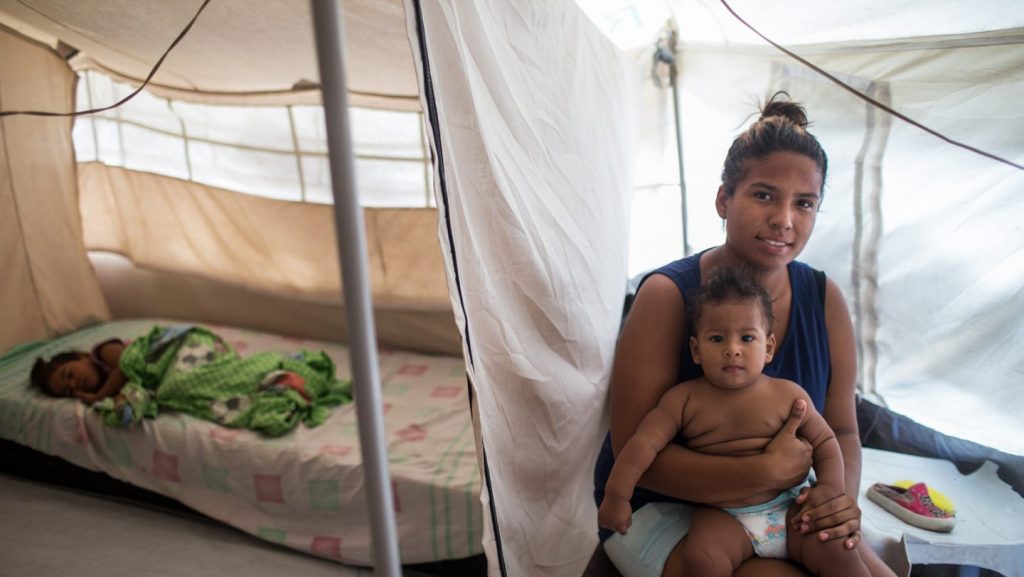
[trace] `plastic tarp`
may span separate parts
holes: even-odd
[[[608,376],[625,290],[628,224],[629,154],[632,138],[631,79],[620,55],[571,1],[508,4],[499,0],[469,3],[454,0],[446,2],[408,2],[407,11],[419,13],[425,38],[420,71],[425,109],[431,110],[432,145],[438,168],[435,187],[443,217],[440,233],[457,321],[464,334],[469,375],[479,406],[479,425],[502,550],[500,560],[493,541],[485,539],[493,576],[502,560],[509,575],[580,575],[596,544],[595,508],[592,497],[594,460],[607,425],[604,409]]]

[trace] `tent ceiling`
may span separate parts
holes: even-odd
[[[208,5],[190,32],[173,51],[152,81],[156,84],[188,90],[219,93],[263,92],[288,90],[300,81],[319,81],[309,3],[274,0],[215,0]],[[44,41],[58,39],[82,52],[101,66],[128,78],[142,80],[202,4],[202,0],[90,0],[86,2],[59,0],[0,0],[0,19],[12,27]],[[352,92],[416,99],[418,92],[401,0],[345,0],[348,51],[348,82]]]
[[[187,37],[174,50],[154,79],[154,84],[192,91],[227,94],[286,91],[302,81],[318,82],[309,3],[301,1],[259,0],[216,0],[211,2]],[[757,0],[730,0],[730,5],[750,23],[784,45],[903,40],[1024,28],[1024,11],[1019,10],[1019,0],[986,0],[980,4],[951,0],[894,0],[881,9],[876,0],[851,0],[824,8],[816,0],[783,0],[767,3]],[[203,0],[91,0],[87,2],[63,0],[0,0],[0,21],[31,36],[51,42],[58,39],[75,48],[107,70],[130,79],[141,80],[201,5]],[[407,101],[393,108],[418,109],[416,80],[401,0],[345,0],[349,66],[348,79],[352,94],[381,95]],[[649,45],[665,21],[674,16],[684,43],[764,44],[727,12],[719,0],[577,0],[596,22],[624,48]]]
[[[775,41],[788,46],[814,44],[906,41],[914,39],[967,35],[1024,28],[1024,13],[1018,0],[985,0],[977,2],[964,2],[960,0],[848,0],[824,3],[819,0],[726,0],[738,15]],[[733,17],[719,0],[576,0],[591,17],[620,47],[628,49],[649,45],[652,38],[670,17],[678,23],[681,41],[690,44],[765,45],[762,41]]]

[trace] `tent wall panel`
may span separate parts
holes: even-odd
[[[311,339],[347,342],[347,326],[342,305],[338,301],[314,300],[264,292],[200,276],[174,273],[140,267],[121,255],[97,251],[89,254],[114,319],[149,317],[180,319],[248,328]],[[385,346],[430,353],[457,355],[461,352],[461,340],[448,304],[444,307],[376,306],[374,312],[378,341]]]
[[[0,254],[4,255],[4,279],[0,289],[0,351],[23,341],[53,336],[89,322],[109,318],[109,312],[86,254],[83,242],[71,138],[71,120],[66,118],[16,116],[0,120],[2,147],[0,154],[0,231]],[[0,108],[7,110],[32,109],[64,112],[74,109],[75,76],[62,59],[50,49],[0,28]]]
[[[507,575],[580,575],[596,544],[592,468],[608,422],[604,411],[609,371],[625,289],[628,231],[629,152],[633,134],[632,90],[637,79],[629,75],[619,54],[570,1],[521,4],[452,1],[415,3],[421,8],[426,50],[420,54],[424,108],[432,110],[433,148],[437,164],[435,189],[445,220],[440,234],[447,260],[453,305],[466,342],[469,371],[479,403],[480,431],[491,483],[490,495],[484,494],[485,511],[493,501]],[[496,552],[490,548],[491,575],[498,573]]]
[[[1017,408],[1024,400],[1019,385],[1024,344],[1018,325],[1022,312],[1021,224],[1024,207],[1024,172],[950,144],[873,107],[804,66],[770,50],[728,47],[691,47],[683,51],[682,109],[687,112],[684,134],[686,154],[690,239],[697,250],[722,242],[722,232],[712,207],[727,146],[759,99],[781,88],[808,107],[812,131],[820,138],[830,158],[830,171],[816,230],[801,258],[828,273],[843,289],[858,328],[862,387],[894,410],[936,430],[1017,455],[1024,451]],[[1024,97],[1024,70],[1019,64],[1023,44],[911,43],[853,50],[835,46],[808,47],[796,50],[846,83],[947,136],[1021,163],[1024,146],[1024,118],[1016,104]],[[965,409],[986,417],[964,419]]]
[[[331,206],[260,198],[168,177],[90,163],[79,165],[85,240],[89,250],[120,255],[94,255],[114,317],[165,316],[236,325],[328,340],[344,338],[345,332]],[[461,348],[452,315],[436,235],[436,210],[430,209],[369,208],[364,211],[373,297],[381,343],[424,351],[457,354]]]

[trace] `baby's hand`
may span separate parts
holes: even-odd
[[[95,403],[97,399],[95,393],[89,393],[78,391],[74,391],[73,396],[87,405],[91,405]]]
[[[614,530],[623,535],[627,534],[628,530],[631,526],[632,516],[631,506],[627,500],[606,497],[602,502],[599,511],[599,524],[601,527]]]

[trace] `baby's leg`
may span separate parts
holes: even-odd
[[[731,577],[736,568],[745,560],[753,555],[753,549],[749,538],[741,524],[729,514],[719,509],[707,507],[699,507],[694,512],[691,523],[679,560],[681,564],[680,572],[669,573],[669,564],[666,564],[666,570],[663,575],[682,575],[686,577]]]
[[[793,529],[790,521],[800,507],[793,502],[787,513],[787,548],[792,559],[802,564],[813,575],[823,577],[870,577],[871,574],[863,562],[856,548],[851,550],[845,548],[843,538],[822,542],[816,531],[805,535]]]

